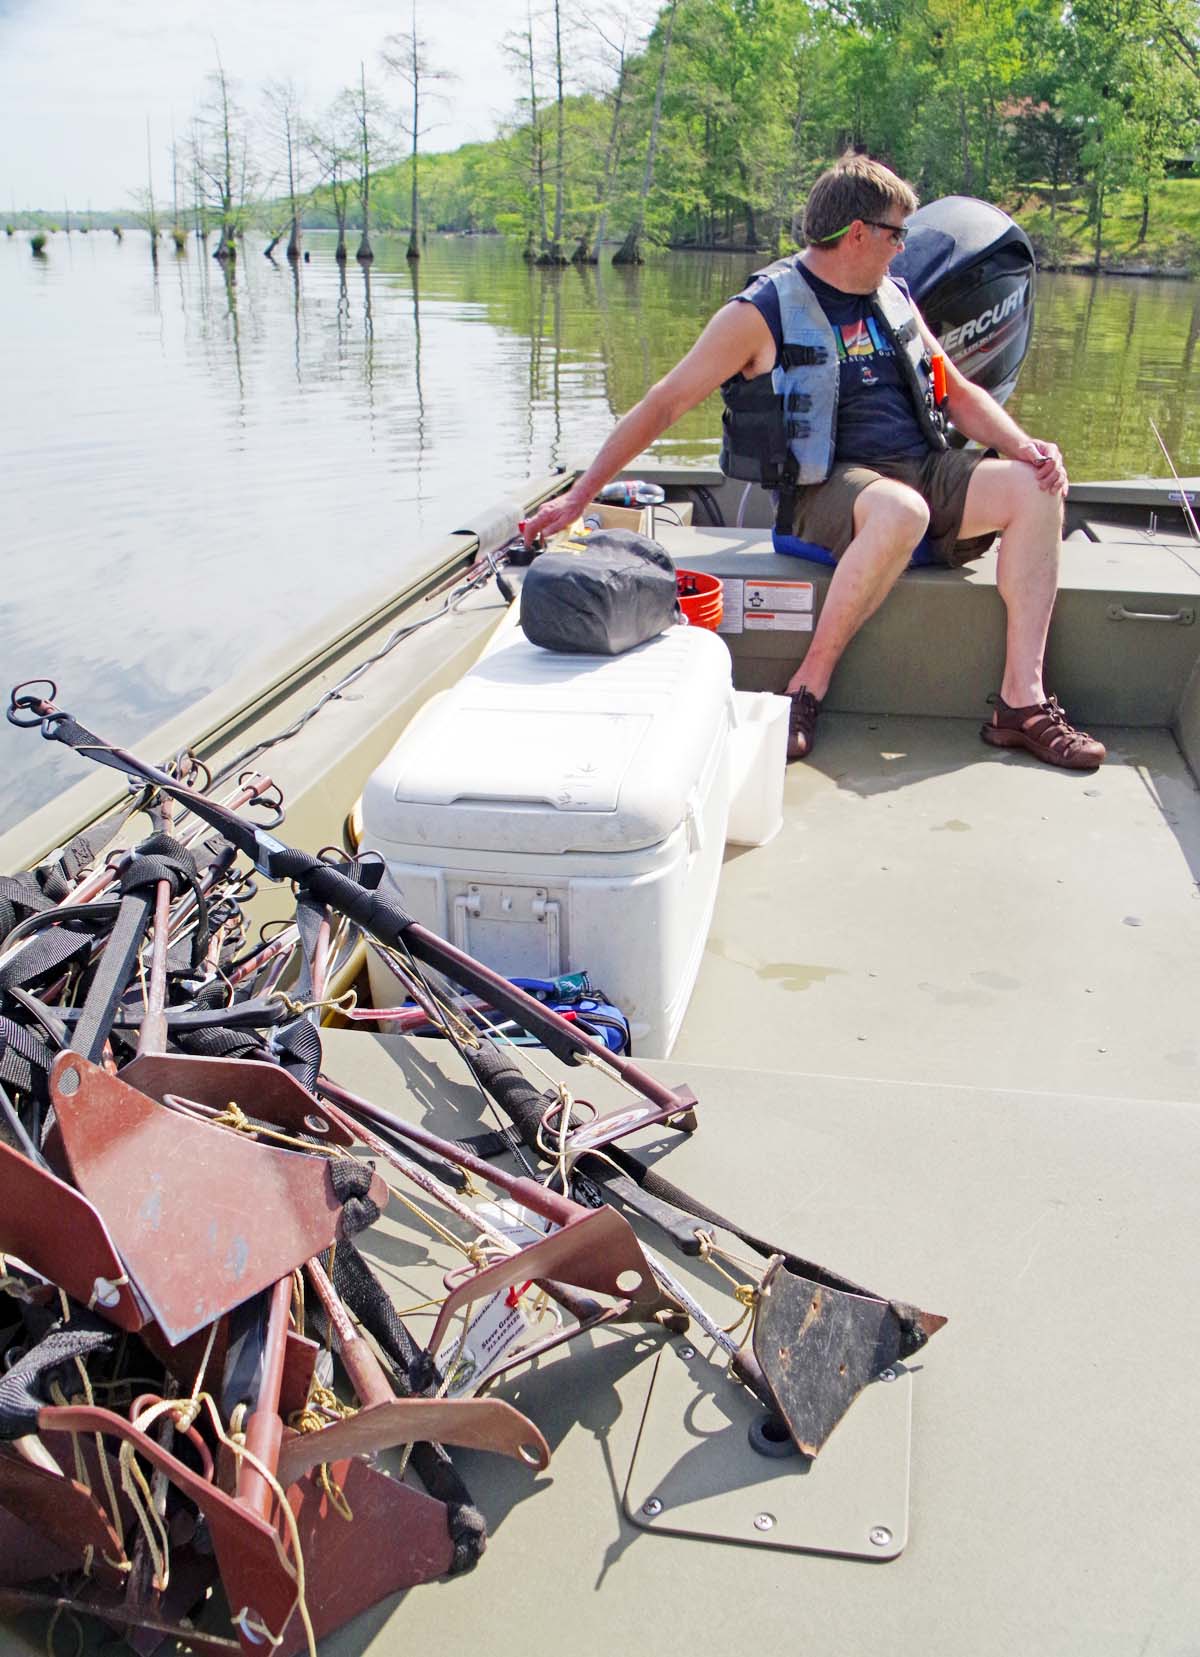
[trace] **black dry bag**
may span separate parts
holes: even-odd
[[[541,647],[558,652],[617,655],[647,641],[679,620],[675,568],[666,550],[648,537],[629,529],[604,529],[592,532],[577,550],[549,550],[533,561],[521,588],[521,625],[528,639]]]

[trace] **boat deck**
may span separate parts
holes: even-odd
[[[1071,544],[1051,649],[1064,671],[1051,682],[1111,751],[1099,773],[1070,775],[980,744],[978,730],[1003,643],[993,563],[908,577],[849,653],[812,760],[787,770],[785,827],[766,847],[728,851],[701,972],[673,1054],[644,1064],[667,1084],[690,1083],[699,1100],[699,1131],[634,1140],[679,1186],[788,1249],[950,1319],[925,1353],[860,1397],[816,1462],[763,1460],[746,1445],[750,1406],[699,1338],[635,1326],[588,1335],[504,1379],[496,1391],[536,1420],[553,1452],[548,1472],[468,1451],[455,1456],[487,1519],[492,1543],[477,1571],[385,1601],[321,1643],[322,1657],[540,1653],[694,1655],[733,1642],[764,1653],[868,1653],[898,1642],[936,1657],[1180,1656],[1198,1650],[1200,1487],[1187,1473],[1200,1451],[1194,1398],[1200,1363],[1194,1173],[1200,1153],[1200,670],[1196,656],[1200,559],[1133,527]],[[312,848],[337,838],[352,800],[416,706],[473,657],[501,610],[483,594],[378,666],[268,760],[289,798],[288,841]],[[454,1138],[495,1125],[445,1044],[326,1028],[324,1069],[349,1089]],[[454,1255],[395,1201],[362,1241],[418,1337]],[[249,709],[211,708],[212,753],[279,730],[396,621],[390,609]],[[770,552],[761,529],[664,533],[678,560],[764,580],[807,573]],[[733,652],[743,686],[779,689],[794,662],[796,639],[761,634]],[[26,862],[103,804],[113,785],[101,777],[19,841]],[[645,1235],[709,1309],[738,1316],[726,1283]],[[613,1081],[588,1069],[568,1082],[602,1110],[629,1102]],[[25,1617],[13,1638],[42,1651],[45,1623]],[[259,919],[291,909],[283,888],[260,899]]]
[[[475,1572],[386,1602],[321,1644],[324,1657],[389,1657],[408,1648],[449,1657],[478,1642],[503,1657],[567,1646],[581,1657],[606,1657],[614,1650],[684,1657],[736,1640],[758,1652],[862,1653],[878,1649],[881,1630],[901,1630],[930,1657],[1182,1655],[1200,1627],[1200,1583],[1187,1542],[1200,1524],[1200,1490],[1180,1472],[1200,1450],[1192,1398],[1200,1360],[1192,1171],[1200,1154],[1200,1113],[1161,1101],[852,1078],[755,1070],[749,1047],[730,1065],[651,1060],[647,1068],[672,1085],[686,1075],[701,1103],[695,1135],[640,1136],[640,1151],[663,1150],[670,1178],[769,1238],[948,1316],[948,1325],[895,1382],[868,1387],[815,1463],[765,1461],[747,1449],[747,1395],[727,1382],[698,1331],[682,1339],[648,1328],[600,1331],[515,1373],[496,1392],[539,1422],[554,1458],[544,1475],[498,1457],[458,1451],[455,1459],[490,1523],[490,1550]],[[327,1031],[326,1066],[356,1089],[450,1136],[493,1125],[446,1045]],[[412,1306],[433,1291],[451,1259],[389,1213],[365,1239],[398,1306]],[[647,1237],[707,1306],[728,1305],[719,1279]],[[574,1085],[595,1103],[612,1109],[629,1098],[591,1071]]]
[[[983,745],[977,720],[841,714],[823,713],[814,757],[787,769],[784,828],[765,848],[728,850],[702,970],[673,1057],[679,1061],[1016,1089],[1195,1100],[1200,1089],[1200,1028],[1196,1016],[1200,953],[1200,792],[1169,730],[1099,728],[1111,757],[1094,775],[1057,772],[1028,756]]]

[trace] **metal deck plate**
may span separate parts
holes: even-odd
[[[877,1380],[864,1390],[814,1462],[798,1454],[774,1460],[756,1453],[748,1442],[749,1425],[763,1412],[751,1393],[727,1381],[719,1369],[685,1342],[672,1342],[654,1364],[642,1422],[626,1483],[624,1506],[628,1519],[645,1529],[764,1547],[876,1560],[894,1559],[904,1550],[908,1535],[912,1376],[902,1365],[896,1365],[894,1381]]]

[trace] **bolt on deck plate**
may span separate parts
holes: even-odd
[[[894,1365],[894,1380],[868,1384],[814,1461],[799,1454],[781,1459],[760,1456],[749,1446],[749,1426],[762,1412],[756,1400],[698,1352],[686,1358],[678,1345],[671,1345],[656,1360],[623,1498],[626,1515],[641,1528],[700,1538],[885,1561],[897,1557],[907,1545],[913,1375],[901,1364]]]

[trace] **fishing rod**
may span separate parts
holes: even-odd
[[[1200,544],[1200,530],[1190,504],[1189,495],[1181,479],[1165,442],[1153,418],[1148,417],[1150,426],[1166,459],[1172,474],[1180,489],[1180,501],[1193,537]]]

